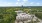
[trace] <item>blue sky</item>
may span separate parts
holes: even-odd
[[[0,0],[0,6],[22,6],[20,5],[27,6],[42,6],[42,0]]]

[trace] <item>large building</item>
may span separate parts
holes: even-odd
[[[35,17],[35,15],[31,14],[31,15],[27,14],[25,12],[19,10],[19,11],[14,11],[17,12],[17,16],[16,16],[16,19],[17,21],[27,21],[27,22],[31,22],[31,20],[36,21],[37,17]],[[33,17],[34,16],[34,17]],[[28,20],[28,21],[27,20]]]

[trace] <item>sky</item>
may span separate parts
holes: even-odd
[[[21,5],[26,6],[42,6],[42,0],[0,0],[0,6],[23,6]]]

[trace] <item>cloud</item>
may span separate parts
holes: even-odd
[[[38,0],[38,2],[35,2],[35,0],[29,0],[31,1],[27,0],[0,0],[0,6],[19,6],[23,5],[26,6],[24,5],[28,6],[26,5],[31,6],[32,5],[33,6],[37,6],[42,5],[41,1],[40,4]],[[33,1],[33,2],[32,3],[32,1]]]
[[[0,2],[0,6],[11,6],[15,3],[8,3],[10,2],[6,3],[8,2],[2,2],[1,4]]]
[[[29,0],[23,0],[25,2]]]
[[[17,5],[20,3],[16,2]]]
[[[40,5],[40,3],[35,3],[38,5]]]
[[[20,6],[27,4],[24,2],[16,2],[15,5]]]
[[[19,1],[21,0],[16,0]]]
[[[33,2],[30,3],[31,5],[35,3]]]
[[[9,4],[14,4],[12,3],[6,3]]]
[[[19,2],[15,2],[17,3],[14,5],[19,6],[21,6],[23,4]]]
[[[26,5],[28,2],[28,0],[22,0],[21,5]]]

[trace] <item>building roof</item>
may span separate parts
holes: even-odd
[[[14,11],[18,13],[19,12],[24,12],[20,10],[16,11]]]

